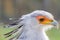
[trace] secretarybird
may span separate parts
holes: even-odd
[[[46,11],[40,10],[35,10],[37,11],[33,11],[33,12],[22,16],[19,20],[12,24],[9,25],[12,26],[17,25],[16,29],[8,33],[4,34],[6,36],[7,34],[9,38],[10,35],[12,35],[16,33],[16,35],[12,38],[9,40],[49,40],[48,36],[46,35],[46,31],[54,27],[58,28],[58,23],[54,18],[54,16],[50,13]],[[14,28],[13,26],[12,28]]]

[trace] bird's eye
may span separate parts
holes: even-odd
[[[44,16],[37,16],[36,18],[40,24],[48,24],[54,21]]]
[[[39,21],[42,22],[44,21],[44,18],[40,18]]]

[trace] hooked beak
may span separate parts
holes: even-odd
[[[58,29],[59,28],[59,24],[55,19],[51,24],[56,28]]]

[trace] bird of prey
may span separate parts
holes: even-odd
[[[33,12],[22,16],[19,20],[12,24],[9,25],[12,26],[17,25],[16,29],[8,33],[4,34],[6,37],[6,38],[14,34],[17,34],[12,38],[9,40],[49,40],[48,36],[46,35],[46,31],[54,27],[57,28],[58,28],[58,23],[54,18],[54,16],[50,13],[46,11],[42,10],[37,10],[33,11]],[[14,28],[13,26],[12,28]]]

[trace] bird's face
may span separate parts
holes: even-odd
[[[39,11],[41,12],[37,11],[39,12],[34,12],[36,13],[32,15],[32,19],[34,19],[32,21],[32,25],[35,25],[36,27],[33,28],[39,28],[37,29],[42,28],[46,30],[53,27],[57,27],[58,29],[57,25],[58,27],[58,23],[54,18],[52,14],[45,11]],[[37,14],[39,15],[36,15]],[[33,18],[33,17],[34,17],[35,18]],[[38,26],[36,26],[36,25],[37,25]]]
[[[54,19],[50,19],[45,16],[36,16],[36,21],[37,19],[38,24],[42,25],[40,26],[42,27],[46,30],[53,27],[57,27],[58,26],[58,22],[54,20],[56,19],[52,18]]]

